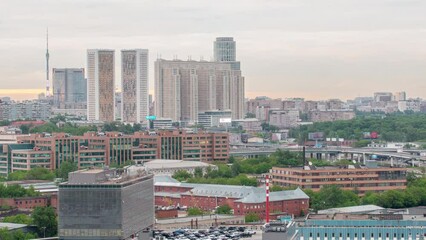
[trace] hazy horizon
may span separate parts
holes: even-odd
[[[101,0],[62,0],[18,1],[6,0],[0,2],[0,96],[9,96],[19,99],[37,95],[45,87],[45,63],[46,27],[49,27],[50,68],[86,67],[86,50],[90,48],[110,48],[116,50],[116,85],[120,88],[120,49],[147,48],[150,52],[150,93],[154,87],[154,62],[158,55],[165,59],[172,59],[175,54],[184,61],[189,58],[210,60],[213,55],[213,41],[220,36],[233,36],[237,43],[237,56],[246,80],[246,98],[263,95],[275,98],[301,97],[314,100],[334,98],[349,99],[359,96],[371,96],[378,91],[406,91],[408,96],[426,98],[426,13],[426,2],[419,0],[378,0],[373,2],[364,0],[327,0],[316,2],[305,0],[271,0],[197,1],[193,0],[135,1]]]

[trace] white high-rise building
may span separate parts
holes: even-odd
[[[89,49],[87,52],[87,119],[90,121],[99,121],[110,122],[114,121],[115,89],[115,72],[114,68],[115,64],[115,50],[99,49]]]
[[[149,97],[148,90],[149,86],[148,79],[148,49],[134,49],[130,50],[121,50],[121,66],[122,96],[122,121],[132,123],[147,123],[146,118],[149,114]]]

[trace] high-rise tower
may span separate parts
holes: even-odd
[[[221,62],[226,62],[231,63],[232,69],[235,70],[240,70],[240,62],[236,60],[236,43],[232,37],[217,37],[215,42],[214,40],[214,61]]]
[[[109,50],[89,49],[87,52],[87,119],[92,120],[108,122],[114,121],[115,81],[115,74],[114,67],[115,57],[114,59],[115,51],[113,50]]]
[[[139,123],[146,122],[146,118],[149,114],[148,84],[148,49],[133,49],[131,50],[121,50],[122,92],[122,121],[132,123]]]
[[[46,37],[46,97],[50,96],[50,90],[49,73],[49,53],[48,36],[48,30],[47,28]]]

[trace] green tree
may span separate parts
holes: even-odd
[[[4,217],[3,222],[13,223],[22,224],[31,225],[32,223],[32,219],[28,215],[22,214],[18,214],[16,215]]]
[[[203,215],[204,213],[205,212],[201,209],[197,207],[191,207],[193,208],[188,208],[188,216],[194,216]]]
[[[220,206],[216,209],[216,213],[219,214],[232,214],[232,209],[229,205],[225,204],[225,205]]]
[[[0,230],[0,239],[3,240],[24,240],[35,239],[36,237],[36,236],[30,233],[25,233],[21,230],[19,230],[11,232],[9,231],[5,228],[1,229]]]
[[[180,181],[184,181],[187,180],[192,177],[190,173],[185,170],[179,170],[175,172],[172,177]]]
[[[39,236],[41,236],[52,237],[57,235],[57,230],[58,226],[57,221],[55,210],[51,207],[47,207],[36,207],[33,212],[32,215],[34,225],[38,227],[37,228]]]
[[[71,161],[65,161],[61,163],[59,169],[57,169],[56,174],[57,177],[60,178],[65,179],[63,180],[68,180],[68,174],[71,172],[77,171],[78,169],[78,168],[77,164]]]
[[[278,185],[272,185],[270,188],[270,190],[271,192],[282,191],[284,190],[284,188]]]
[[[29,134],[30,129],[29,125],[22,125],[21,124],[20,129],[22,132],[22,134]]]
[[[194,177],[197,178],[202,178],[203,176],[203,169],[199,167],[198,167],[194,169]]]
[[[245,215],[245,221],[246,223],[257,222],[261,220],[260,216],[258,214],[254,213],[249,213]]]

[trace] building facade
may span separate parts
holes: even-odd
[[[136,49],[132,50],[121,50],[121,66],[122,75],[121,73],[122,83],[122,121],[130,123],[147,123],[146,118],[149,114],[149,100],[148,93],[149,89],[148,76],[148,49]]]
[[[84,68],[53,68],[53,93],[54,107],[61,109],[82,109],[86,108],[87,94],[87,85],[86,80],[84,76]]]
[[[69,174],[69,181],[59,186],[59,209],[58,213],[59,223],[59,238],[64,240],[71,239],[89,240],[96,239],[126,239],[142,235],[144,230],[152,227],[154,223],[154,208],[153,179],[152,175],[141,173],[132,173],[126,172],[120,173],[116,171],[95,169],[74,172]]]
[[[274,167],[270,170],[272,178],[272,184],[285,187],[290,186],[297,186],[303,189],[311,189],[314,191],[319,191],[323,186],[332,185],[336,185],[345,190],[357,190],[360,195],[362,195],[369,191],[376,192],[391,190],[405,189],[407,184],[406,179],[406,168],[392,168],[388,167],[378,168],[356,167],[351,165],[344,167],[313,167],[309,166],[293,168],[284,168]]]
[[[110,122],[114,121],[115,87],[115,50],[88,49],[87,54],[87,119],[90,121],[99,121]]]
[[[281,129],[287,129],[297,127],[300,120],[299,115],[299,111],[295,110],[271,110],[269,113],[269,124],[277,127]]]
[[[207,162],[218,161],[226,162],[229,158],[229,139],[227,133],[194,132],[179,130],[168,131],[164,130],[155,132],[136,132],[130,136],[117,132],[98,133],[88,132],[81,136],[73,136],[63,133],[56,133],[52,135],[36,134],[17,138],[18,144],[0,144],[0,176],[6,176],[12,172],[22,170],[29,170],[36,167],[42,167],[57,170],[64,161],[73,161],[77,163],[79,168],[100,167],[113,164],[120,165],[130,160],[138,164],[157,159],[164,159]]]
[[[221,62],[227,62],[231,64],[233,70],[240,70],[240,62],[236,60],[236,43],[232,37],[217,37],[215,41],[214,42],[214,61]]]
[[[224,110],[231,109],[233,118],[240,118],[244,117],[244,78],[239,70],[232,70],[230,64],[220,62],[167,60],[160,59],[155,62],[155,89],[156,95],[155,108],[156,116],[164,118],[170,118],[174,121],[180,121],[192,123],[196,122],[198,118],[198,113],[217,109]]]
[[[155,202],[156,206],[183,206],[200,208],[204,210],[211,211],[215,209],[219,206],[228,205],[234,210],[234,215],[238,215],[243,216],[249,213],[253,213],[264,219],[266,215],[266,191],[264,187],[241,186],[208,184],[196,184],[179,182],[171,177],[161,176],[156,176],[154,181],[155,191]],[[309,205],[309,197],[300,189],[294,190],[270,192],[270,214],[274,213],[291,214],[296,216],[300,216],[308,213]]]

